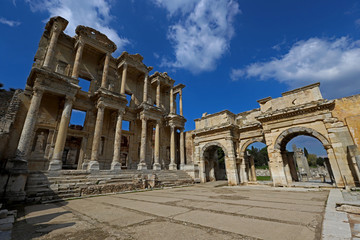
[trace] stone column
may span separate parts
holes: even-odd
[[[127,72],[128,64],[126,63],[124,63],[123,66],[122,80],[121,84],[121,88],[120,92],[121,94],[125,94],[125,89],[127,77]]]
[[[236,158],[235,151],[234,142],[232,139],[228,139],[227,141],[226,139],[227,156],[225,156],[225,159],[226,171],[228,179],[228,184],[231,185],[238,185],[239,183],[239,176],[236,163]]]
[[[169,170],[177,170],[177,166],[175,162],[175,127],[174,125],[170,125],[171,134],[170,145],[170,159]]]
[[[285,174],[287,181],[287,182],[289,186],[292,182],[292,178],[291,174],[288,160],[286,152],[282,152],[281,154],[282,156],[284,168]],[[308,177],[309,179],[309,176]]]
[[[246,167],[245,158],[243,158],[241,159],[240,168],[240,175],[241,177],[240,182],[245,185],[247,185],[248,181],[248,175],[247,177]]]
[[[147,134],[147,119],[144,117],[142,117],[142,126],[141,135],[140,152],[140,161],[138,165],[138,170],[146,170],[147,168],[146,160],[146,156]]]
[[[103,72],[101,86],[103,88],[107,88],[107,79],[109,64],[110,57],[111,55],[110,53],[106,53],[106,55],[104,63]]]
[[[182,127],[180,130],[180,168],[182,171],[185,167],[185,145],[184,130]]]
[[[27,157],[30,151],[31,147],[32,137],[37,119],[39,109],[41,101],[43,94],[43,90],[34,87],[33,95],[32,96],[31,101],[26,117],[21,134],[18,144],[15,159],[12,160],[13,164],[13,168],[27,169]]]
[[[111,166],[111,170],[118,171],[122,170],[121,169],[120,157],[121,149],[121,141],[122,127],[123,111],[122,109],[118,111],[118,113],[116,125],[115,139],[114,144],[114,149],[113,158]]]
[[[171,88],[170,93],[170,114],[174,114],[174,99],[173,88]]]
[[[74,97],[71,97],[67,96],[66,99],[63,110],[61,118],[57,135],[54,149],[51,161],[50,160],[49,169],[47,170],[52,171],[61,170],[62,168],[62,158],[67,136],[67,132],[69,125]]]
[[[96,122],[93,140],[91,156],[91,160],[88,165],[88,170],[99,170],[99,166],[98,159],[100,145],[101,141],[101,137],[103,125],[103,122],[105,107],[103,104],[98,104],[97,109],[98,109],[97,114]]]
[[[144,85],[143,96],[143,102],[145,102],[145,104],[148,100],[148,73],[145,73]]]
[[[332,145],[324,145],[325,150],[326,149],[328,157],[331,167],[335,181],[336,186],[339,187],[345,187],[345,182],[343,178],[341,173],[340,168],[337,161],[336,156],[332,147],[330,146]]]
[[[60,34],[62,30],[61,25],[60,27],[58,23],[54,23],[52,30],[50,41],[45,57],[43,66],[45,67],[49,67],[54,54],[57,41]]]
[[[179,96],[179,101],[180,115],[183,116],[183,109],[182,94],[182,89],[180,89]]]
[[[206,177],[205,162],[204,156],[200,156],[200,160],[199,165],[200,163],[199,170],[199,175],[201,183],[206,183]]]
[[[155,135],[154,158],[153,170],[161,170],[160,157],[160,121],[157,121],[155,129]]]
[[[81,60],[84,47],[84,43],[82,41],[78,41],[77,46],[78,44],[76,54],[74,62],[73,70],[72,74],[72,78],[76,79],[78,78],[80,65]]]
[[[156,106],[160,108],[161,106],[161,86],[160,81],[157,82],[156,95]]]
[[[252,156],[249,157],[250,163],[251,179],[251,181],[256,182],[257,182],[256,173],[255,165],[254,161],[254,157]]]
[[[284,167],[280,150],[276,149],[273,149],[269,147],[268,149],[269,161],[269,170],[271,171],[271,175],[273,182],[273,186],[287,186],[287,181],[285,173]]]

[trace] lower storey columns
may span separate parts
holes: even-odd
[[[122,124],[123,113],[122,110],[119,110],[117,119],[115,136],[114,147],[114,151],[113,158],[111,166],[111,170],[120,171],[121,169],[120,156],[121,142]]]
[[[174,125],[170,125],[171,132],[170,147],[170,159],[169,170],[177,170],[177,166],[175,162],[175,127]]]
[[[185,142],[184,133],[184,129],[180,129],[180,169],[183,170],[185,166]]]
[[[24,124],[21,134],[19,142],[17,148],[16,155],[15,159],[11,161],[13,164],[12,168],[22,168],[27,169],[27,156],[30,150],[31,141],[32,137],[31,137],[33,133],[41,101],[43,94],[43,90],[37,89],[35,88],[32,96],[30,105]]]
[[[101,139],[102,130],[103,126],[103,121],[105,108],[106,107],[99,103],[97,109],[98,107],[96,122],[93,141],[92,147],[91,160],[88,165],[88,170],[99,170],[99,166],[98,159],[100,145]]]
[[[153,170],[161,170],[160,159],[160,121],[157,121],[155,129],[155,135],[154,158]]]
[[[137,168],[139,170],[143,170],[147,169],[146,160],[146,152],[147,134],[147,119],[143,117],[142,120],[141,140],[140,147],[140,161]]]
[[[62,168],[62,157],[66,140],[69,123],[71,115],[72,107],[74,99],[73,97],[67,97],[65,102],[63,111],[59,126],[58,132],[55,144],[53,155],[49,165],[49,171],[57,170],[61,170]]]

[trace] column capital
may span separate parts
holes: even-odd
[[[84,47],[85,43],[85,41],[81,39],[77,39],[75,46],[76,48],[83,47]]]
[[[40,88],[36,87],[33,89],[33,95],[36,96],[42,96],[44,92],[44,90]]]
[[[128,66],[128,63],[125,62],[123,65],[123,70],[127,70]]]
[[[76,96],[72,96],[66,95],[65,99],[67,100],[65,101],[69,101],[74,102],[76,98],[74,97]]]
[[[126,110],[123,108],[119,108],[118,111],[119,116],[120,115],[124,115]]]
[[[169,123],[170,128],[171,128],[175,129],[176,127],[177,126],[173,123]]]
[[[100,102],[99,102],[96,107],[98,108],[96,109],[103,110],[105,109],[105,107],[104,103]]]

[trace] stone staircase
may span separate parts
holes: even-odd
[[[91,173],[87,171],[79,170],[61,170],[63,171],[51,172],[30,172],[27,180],[26,189],[26,202],[43,202],[61,199],[65,199],[84,196],[126,191],[156,187],[168,187],[193,184],[194,180],[185,172],[180,170],[175,171],[165,170],[158,171],[148,170],[144,170],[140,171],[136,170],[123,170],[119,173],[115,173],[107,170]]]

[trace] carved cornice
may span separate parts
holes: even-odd
[[[96,30],[92,28],[80,25],[78,25],[75,31],[77,35],[78,39],[80,36],[81,40],[83,40],[88,44],[101,48],[101,49],[105,49],[105,52],[114,52],[117,48],[117,47],[114,42],[111,41],[107,36]]]
[[[265,113],[255,118],[261,122],[265,122],[273,120],[281,119],[290,117],[295,116],[302,115],[308,113],[314,112],[331,108],[334,105],[335,101],[333,100],[318,100],[320,101],[316,101],[309,103],[297,106],[287,108],[274,111],[273,112]]]

